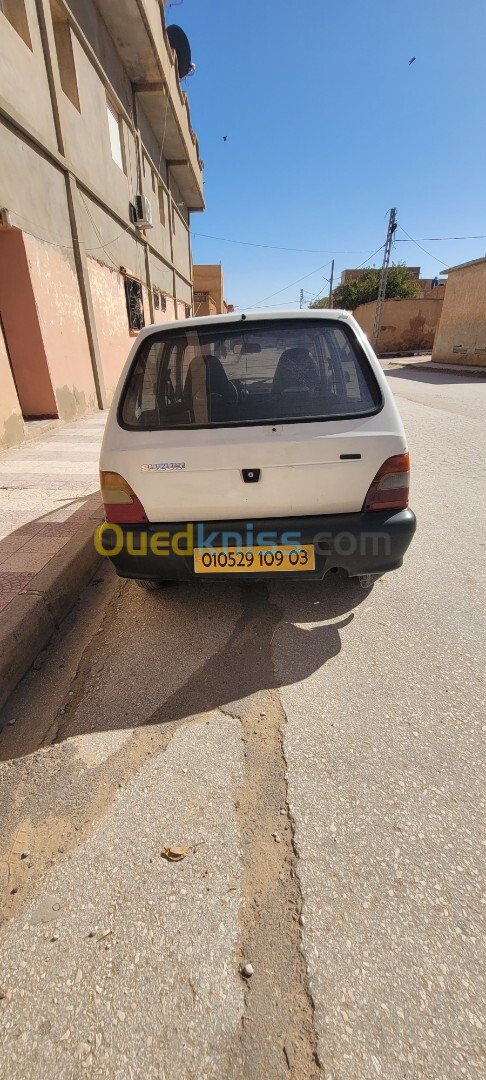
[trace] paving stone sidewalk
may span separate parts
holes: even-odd
[[[37,439],[0,453],[0,611],[4,609],[36,573],[43,569],[68,541],[82,522],[88,519],[100,501],[98,467],[99,454],[107,413],[99,412],[93,416],[62,427]]]

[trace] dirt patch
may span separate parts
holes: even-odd
[[[307,1080],[321,1075],[317,1052],[313,1002],[309,993],[306,966],[301,947],[302,898],[297,873],[292,821],[287,800],[286,766],[281,733],[286,720],[278,690],[271,689],[254,695],[223,710],[240,719],[244,731],[246,775],[235,804],[244,844],[243,890],[245,901],[240,914],[241,938],[237,961],[240,970],[249,962],[255,972],[246,982],[241,1038],[231,1057],[227,1074],[232,1078],[269,1076],[273,1079],[290,1076],[297,1080]],[[268,600],[264,585],[242,590],[243,615],[237,630],[245,643],[244,664],[272,668],[271,642],[281,614]],[[274,682],[274,672],[266,672],[268,686]]]

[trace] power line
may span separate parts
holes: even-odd
[[[275,305],[263,305],[262,304],[254,306],[252,310],[257,310],[264,309],[273,310]],[[293,306],[297,304],[300,304],[300,300],[294,300],[290,301],[285,301],[285,303],[288,307]]]
[[[57,240],[50,240],[43,236],[23,228],[22,231],[48,245],[58,247],[65,250],[73,250],[73,245],[72,241],[65,244]],[[111,240],[94,247],[86,247],[86,252],[92,252],[104,249],[104,247],[112,245],[125,234],[128,230],[132,229],[132,225],[129,224]],[[20,214],[14,210],[15,217],[34,225],[36,227],[42,227],[37,225],[25,216]],[[87,243],[79,238],[79,244],[85,244]]]
[[[370,260],[382,250],[385,246],[385,244],[381,244],[380,247],[369,256],[368,256],[366,260],[357,267],[353,269],[360,269],[370,262]]]
[[[450,264],[445,262],[434,255],[422,247],[420,243],[412,238],[400,224],[399,227],[405,234],[408,238],[408,240],[412,242],[422,251],[428,256],[436,261],[440,264],[446,267]]]
[[[361,250],[345,251],[334,251],[326,249],[306,249],[290,247],[286,247],[275,245],[254,243],[210,235],[191,231],[193,237],[201,237],[239,245],[274,250],[278,250],[292,252],[319,253],[320,254],[325,253],[333,255],[340,254],[352,254],[361,253]]]
[[[405,243],[410,241],[416,243],[419,241],[431,242],[432,241],[436,242],[447,241],[458,241],[476,239],[486,239],[486,234],[482,235],[459,236],[439,237],[429,237],[404,240],[399,238],[395,240],[396,243],[401,242]]]
[[[294,285],[298,284],[303,280],[305,280],[314,275],[331,263],[329,262],[324,264],[308,274],[303,276],[273,293],[263,298],[255,304],[245,306],[239,305],[238,306],[240,310],[250,310],[257,306],[264,304],[266,300],[270,299],[293,287]]]
[[[91,214],[83,194],[81,191],[80,195],[86,211],[91,222],[93,228],[97,236],[106,255],[114,267],[118,270],[119,266],[113,259],[110,253],[107,249],[103,242],[103,239]]]

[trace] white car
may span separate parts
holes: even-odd
[[[277,574],[292,578],[321,578],[329,571],[341,568],[368,588],[376,577],[400,566],[416,527],[414,513],[408,508],[409,458],[402,422],[380,365],[358,323],[345,311],[308,310],[295,313],[250,313],[198,318],[147,327],[139,335],[125,366],[109,413],[100,459],[101,487],[107,522],[96,536],[99,549],[110,556],[119,575],[139,580],[145,587],[156,588],[164,581],[240,575],[248,579]]]

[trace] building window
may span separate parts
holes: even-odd
[[[31,39],[25,4],[25,0],[0,0],[0,10],[20,36],[28,47],[32,49]]]
[[[176,212],[175,207],[172,203],[172,228],[174,236],[176,232],[176,219],[177,215]]]
[[[80,111],[80,106],[70,25],[63,11],[56,0],[51,0],[51,12],[60,80],[63,91],[75,107]]]
[[[190,318],[191,314],[191,310],[190,306],[186,304],[185,307],[185,316],[187,319]]]
[[[161,224],[165,227],[165,198],[164,189],[161,183],[159,183],[158,186],[159,215]]]
[[[125,289],[129,328],[132,331],[140,331],[145,325],[143,305],[143,294],[141,282],[127,276],[125,279]]]
[[[160,308],[160,294],[158,290],[159,289],[154,288],[153,291],[154,309],[159,310]]]
[[[165,294],[161,294],[161,310],[166,313],[167,307],[167,298]]]
[[[121,119],[111,102],[107,100],[106,104],[111,152],[113,159],[122,171],[125,172],[125,159],[122,134]]]

